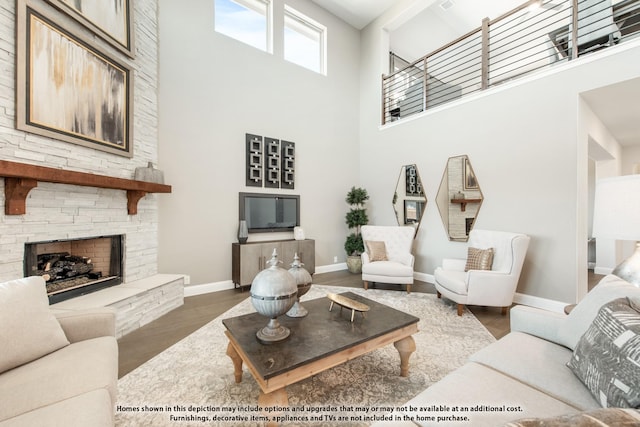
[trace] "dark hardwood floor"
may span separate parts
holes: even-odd
[[[180,340],[195,331],[249,296],[249,292],[237,290],[227,290],[218,292],[185,298],[184,305],[137,330],[119,339],[119,377],[123,376]],[[470,306],[469,309],[495,338],[500,338],[510,332],[509,315],[502,316],[499,308]],[[344,271],[334,272],[314,275],[314,283],[333,286],[354,287],[362,287],[361,276]],[[436,293],[433,285],[425,282],[415,281],[411,292]],[[602,277],[589,273],[589,289]],[[374,284],[371,288],[386,289],[398,289],[395,285]]]

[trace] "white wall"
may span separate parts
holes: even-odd
[[[640,146],[623,146],[621,157],[621,165],[622,175],[635,174],[640,173]],[[620,257],[621,261],[631,256],[636,251],[636,242],[632,241],[620,241],[621,248],[620,251]]]
[[[595,195],[595,183],[600,179],[620,175],[622,148],[616,139],[592,110],[582,96],[579,101],[580,123],[579,130],[580,138],[588,141],[587,148],[588,158],[596,162],[593,180],[587,186],[590,197]],[[613,240],[596,238],[596,264],[593,269],[596,274],[609,274],[622,259],[621,245]],[[590,214],[587,221],[587,233],[589,233],[593,218]]]
[[[347,232],[344,217],[348,207],[343,199],[352,185],[359,185],[358,130],[358,100],[359,32],[309,1],[287,1],[290,5],[328,28],[328,76],[323,76],[282,60],[281,38],[279,11],[283,8],[283,0],[275,0],[274,55],[267,54],[214,31],[214,2],[210,0],[190,1],[188,7],[174,0],[160,0],[160,165],[174,190],[170,200],[160,199],[160,265],[162,271],[190,274],[192,285],[229,281],[231,277],[231,244],[237,241],[238,211],[238,192],[259,190],[245,186],[245,132],[296,142],[296,189],[279,192],[301,195],[301,223],[307,238],[316,239],[316,265],[322,266],[345,260],[343,245]],[[291,233],[277,236],[250,234],[249,241],[273,237],[293,238]]]
[[[389,201],[395,184],[398,169],[402,164],[417,163],[429,201],[417,239],[416,254],[416,271],[431,275],[444,257],[466,257],[466,244],[448,241],[435,204],[435,198],[447,158],[465,153],[469,156],[485,198],[475,226],[479,228],[524,232],[530,235],[532,239],[518,291],[529,296],[566,302],[575,302],[586,285],[587,253],[587,138],[578,133],[578,101],[581,92],[637,76],[640,72],[640,47],[636,44],[560,66],[551,71],[517,81],[421,114],[417,117],[380,128],[380,77],[384,64],[379,53],[386,50],[383,27],[398,15],[390,12],[367,27],[362,34],[360,135],[361,181],[371,193],[371,223],[392,225],[395,221]]]
[[[15,129],[15,2],[3,2],[0,15],[0,159],[68,170],[93,173],[121,178],[133,179],[135,167],[146,166],[149,161],[155,162],[157,154],[157,13],[155,0],[133,1],[135,21],[136,59],[130,60],[96,40],[103,50],[114,58],[129,65],[133,73],[134,110],[133,158],[128,158],[57,140],[27,133]],[[25,243],[59,239],[65,239],[116,234],[126,234],[124,281],[134,281],[157,273],[158,219],[157,199],[171,197],[171,194],[148,194],[138,203],[138,215],[128,215],[126,191],[45,183],[40,183],[27,195],[25,215],[0,215],[0,281],[23,277],[23,255]],[[0,206],[4,206],[4,191],[0,191]]]
[[[412,62],[421,57],[443,46],[461,35],[448,25],[432,12],[433,7],[439,7],[437,4],[432,6],[416,16],[395,30],[389,32],[390,45],[390,50],[409,62]],[[433,34],[434,36],[425,37],[426,34]],[[479,21],[476,26],[481,26]]]
[[[621,159],[622,163],[621,168],[623,175],[631,174],[640,173],[640,154],[640,144],[635,146],[624,146],[622,149],[622,154]]]
[[[640,146],[622,146],[589,108],[586,104],[584,108],[585,116],[589,117],[589,124],[588,131],[591,144],[589,150],[590,156],[596,160],[596,179],[600,179],[615,176],[633,174],[637,164],[640,164]],[[601,274],[608,274],[625,259],[632,255],[635,250],[635,241],[621,241],[599,238],[596,245],[596,261],[595,272]]]

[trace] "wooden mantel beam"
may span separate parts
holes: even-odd
[[[63,184],[85,186],[123,190],[127,191],[127,200],[128,214],[133,215],[137,214],[137,202],[148,193],[171,193],[172,189],[170,185],[119,178],[82,172],[71,171],[8,161],[0,160],[0,177],[5,178],[5,215],[21,215],[26,213],[26,198],[31,189],[35,188],[39,182],[47,182]]]

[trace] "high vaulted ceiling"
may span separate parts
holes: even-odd
[[[311,0],[315,3],[337,16],[357,29],[363,28],[391,7],[402,2],[401,0]],[[478,21],[487,16],[493,18],[525,2],[527,0],[492,0],[488,2],[481,2],[477,0],[421,0],[425,8],[433,4],[440,6],[450,14],[453,19],[464,23],[473,21],[476,26]]]
[[[396,0],[311,0],[315,3],[337,16],[357,29],[362,29],[377,17],[387,10],[387,9],[400,1]]]
[[[584,98],[595,113],[611,133],[623,146],[640,145],[640,82],[640,78],[590,91],[584,94]],[[420,0],[425,4],[425,12],[429,6],[439,6],[438,15],[447,25],[462,33],[475,26],[485,17],[494,18],[512,9],[525,2],[527,0],[492,0],[488,2],[481,2],[477,0]],[[357,29],[362,29],[391,7],[403,0],[311,0]]]

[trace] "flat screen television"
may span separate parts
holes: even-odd
[[[241,193],[239,195],[239,219],[247,222],[248,231],[253,233],[264,232],[292,231],[300,222],[300,199],[299,195],[289,195],[258,193]]]

